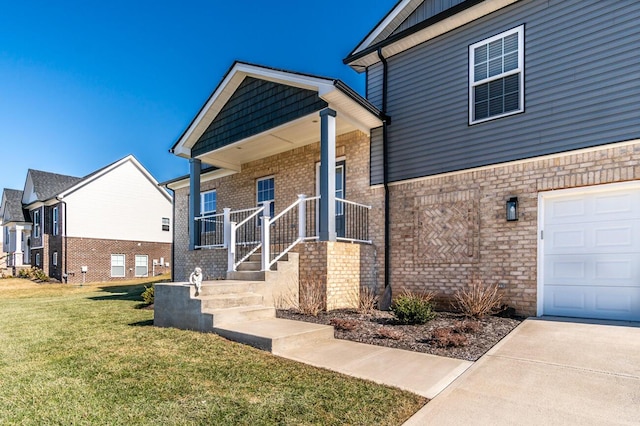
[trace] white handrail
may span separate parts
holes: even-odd
[[[372,207],[372,206],[359,203],[344,199],[336,197],[336,201],[342,202],[344,203],[353,205],[369,209],[373,208]]]

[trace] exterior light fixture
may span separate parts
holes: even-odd
[[[518,219],[518,199],[517,197],[513,197],[509,199],[508,199],[506,203],[506,220],[509,221],[517,221]]]

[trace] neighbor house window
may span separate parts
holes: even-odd
[[[469,46],[469,103],[469,124],[474,124],[524,111],[524,25],[476,43]]]
[[[170,229],[170,219],[168,218],[162,218],[162,231],[169,231]]]
[[[275,216],[274,215],[275,207],[274,208],[275,194],[275,184],[274,177],[268,177],[257,180],[257,187],[256,191],[257,197],[257,205],[259,206],[263,205],[266,201],[271,201],[270,206],[269,212],[265,212],[271,217]]]
[[[54,236],[58,235],[58,225],[59,221],[58,212],[58,207],[54,207],[52,210],[52,233]]]
[[[201,193],[201,215],[210,214],[215,214],[217,207],[217,195],[215,190],[211,190],[213,191],[209,191]]]
[[[135,276],[138,277],[144,277],[148,276],[148,256],[146,255],[135,255]]]
[[[111,254],[111,277],[125,277],[125,254]]]
[[[58,252],[56,251],[54,251],[52,255],[52,264],[53,266],[57,266],[58,264]]]
[[[40,215],[40,210],[36,210],[33,212],[34,230],[34,237],[36,238],[40,237],[41,226]]]

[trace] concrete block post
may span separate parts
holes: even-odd
[[[328,107],[320,111],[321,123],[321,139],[320,143],[321,153],[320,178],[320,203],[319,226],[319,241],[336,241],[335,210],[335,179],[336,157],[336,112]]]

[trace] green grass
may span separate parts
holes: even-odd
[[[282,359],[249,347],[224,340],[216,335],[152,327],[153,311],[137,309],[144,286],[138,282],[76,286],[53,284],[35,284],[23,279],[0,280],[0,424],[87,424],[131,425],[142,424],[183,425],[240,424],[265,425],[400,424],[426,402],[419,396]]]

